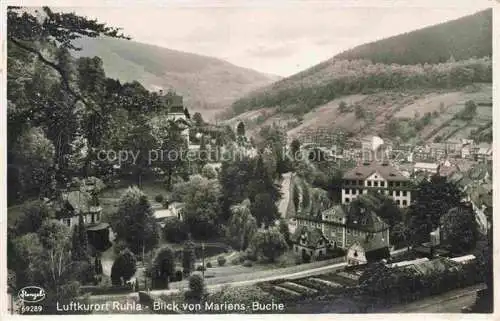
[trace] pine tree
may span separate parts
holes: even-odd
[[[186,275],[190,275],[194,268],[196,258],[195,253],[195,247],[194,243],[190,240],[188,241],[187,241],[183,249],[183,253],[182,262],[184,273]]]
[[[83,218],[83,216],[80,212],[79,217],[79,221],[78,225],[74,226],[73,230],[72,239],[72,259],[75,261],[89,261],[88,240],[87,233],[85,228]]]

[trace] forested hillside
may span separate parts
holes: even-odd
[[[368,59],[372,61],[389,64],[394,63],[407,65],[445,62],[451,57],[457,60],[462,60],[477,57],[492,56],[492,10],[488,9],[459,19],[378,41],[362,45],[346,51],[336,56],[335,59]]]
[[[331,59],[241,98],[233,103],[233,113],[237,115],[249,110],[273,107],[277,107],[279,112],[299,115],[304,114],[316,107],[342,96],[361,93],[368,94],[382,90],[410,90],[420,88],[428,88],[445,89],[460,88],[475,82],[491,82],[492,73],[491,60],[491,9],[453,21],[362,46],[336,56]]]

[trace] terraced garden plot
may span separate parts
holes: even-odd
[[[279,285],[275,285],[277,286],[273,286],[272,288],[274,291],[281,292],[281,294],[285,294],[285,295],[293,297],[300,297],[301,295],[301,293],[290,289]]]
[[[339,272],[338,275],[343,277],[348,278],[355,281],[358,281],[360,276],[358,276],[358,275],[354,273],[347,272],[341,271],[343,272]]]
[[[313,283],[316,284],[321,287],[340,288],[344,287],[344,285],[338,283],[333,281],[324,279],[320,277],[311,277],[313,278],[309,278],[308,281]]]
[[[281,287],[283,287],[299,293],[302,294],[314,294],[318,292],[318,290],[293,282],[292,282],[288,281],[290,282],[285,282],[279,285]]]
[[[350,278],[344,277],[335,273],[331,273],[329,274],[321,275],[320,278],[326,280],[340,284],[344,286],[349,286],[347,287],[353,286],[357,286],[358,282]]]

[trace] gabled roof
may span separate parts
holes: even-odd
[[[300,239],[304,237],[305,240],[308,247],[317,247],[319,242],[319,241],[324,240],[322,241],[327,241],[322,232],[319,228],[312,228],[305,226],[299,226],[294,233],[291,238],[294,243],[299,243]]]
[[[380,174],[384,179],[391,181],[408,181],[408,179],[398,170],[394,167],[388,164],[368,163],[363,163],[348,171],[344,174],[343,179],[354,180],[364,180],[373,174],[376,173]]]
[[[372,232],[372,233],[386,230],[390,227],[383,220],[372,211],[366,210],[359,213],[355,213],[354,211],[350,211],[346,226],[350,229],[353,229],[363,231]]]

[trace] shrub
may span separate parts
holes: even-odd
[[[192,275],[189,279],[189,289],[185,294],[185,298],[188,300],[196,300],[198,301],[202,299],[205,295],[205,286],[204,281],[200,275]]]
[[[127,247],[127,243],[123,240],[118,240],[113,246],[113,250],[116,258],[122,251],[124,251]]]
[[[243,262],[243,266],[246,267],[252,267],[253,265],[252,261],[248,260],[246,260]]]
[[[211,262],[207,262],[206,267],[208,268],[212,268],[212,263]]]
[[[197,267],[196,270],[201,272],[202,271],[206,271],[206,268],[202,265],[201,265]]]
[[[240,258],[235,258],[231,260],[231,264],[233,265],[237,265],[241,263],[239,259]]]
[[[163,230],[164,239],[169,242],[174,243],[178,243],[182,242],[186,240],[188,236],[187,227],[185,223],[176,218],[172,218],[167,221]]]
[[[163,203],[164,199],[164,196],[160,194],[159,194],[155,196],[155,201],[159,203]]]
[[[217,259],[218,265],[220,266],[224,266],[226,262],[226,258],[223,256],[219,256]]]
[[[129,250],[125,249],[117,258],[112,265],[111,274],[112,285],[121,285],[121,278],[124,281],[128,281],[135,274],[136,270],[136,259],[133,253]]]

